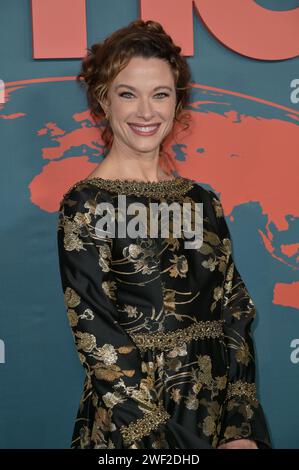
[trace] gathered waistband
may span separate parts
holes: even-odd
[[[224,336],[223,327],[224,320],[215,320],[213,321],[200,321],[185,328],[172,331],[151,333],[129,334],[140,351],[146,351],[147,349],[156,348],[161,350],[174,348],[182,346],[182,344],[193,339],[203,339],[212,338],[212,339]]]

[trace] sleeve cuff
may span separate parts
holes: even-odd
[[[157,429],[160,425],[165,423],[170,417],[168,413],[162,405],[158,405],[152,410],[146,413],[143,418],[138,419],[132,422],[127,426],[121,426],[120,431],[125,445],[131,445],[134,441],[142,439],[145,436],[149,435],[153,430]]]
[[[255,384],[241,381],[228,385],[227,398],[224,406],[221,420],[222,424],[218,441],[218,445],[231,441],[239,439],[248,439],[256,441],[259,448],[271,448],[271,443],[263,410],[256,396],[256,389]]]

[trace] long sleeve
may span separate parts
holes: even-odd
[[[92,192],[88,186],[81,186],[80,190],[73,189],[65,195],[60,205],[57,233],[60,272],[65,304],[79,358],[86,371],[85,390],[84,400],[91,400],[89,409],[93,407],[95,424],[91,433],[84,426],[84,419],[89,417],[82,418],[80,426],[81,442],[74,443],[75,447],[89,447],[100,448],[117,446],[124,448],[131,448],[136,440],[142,448],[145,444],[141,440],[159,428],[169,419],[169,415],[157,399],[154,386],[151,379],[143,368],[139,350],[118,321],[118,311],[113,301],[115,294],[115,287],[111,271],[111,258],[113,239],[103,237],[97,227],[98,218],[94,195],[97,191]],[[110,436],[114,436],[111,442]]]
[[[228,378],[227,397],[223,407],[219,440],[218,445],[237,439],[248,439],[256,441],[259,448],[267,448],[271,447],[270,439],[264,414],[256,394],[255,373],[255,361],[254,344],[251,331],[251,326],[256,314],[255,306],[236,266],[233,258],[231,238],[220,201],[216,194],[210,191],[216,218],[224,250],[227,254],[227,264],[223,287],[222,312],[224,323],[224,332],[226,343],[229,368],[228,369]]]

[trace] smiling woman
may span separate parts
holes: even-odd
[[[190,115],[182,110],[187,103],[191,86],[189,68],[185,58],[180,54],[181,48],[175,45],[159,24],[151,21],[145,22],[137,20],[126,27],[114,32],[101,43],[94,44],[83,61],[81,70],[77,77],[78,82],[86,87],[88,104],[93,118],[102,130],[102,138],[106,147],[106,156],[104,161],[92,176],[129,177],[133,174],[143,180],[149,177],[150,180],[167,179],[175,167],[163,147],[164,141],[176,122],[186,131]],[[160,171],[159,166],[164,167],[165,173]],[[105,115],[106,121],[102,122]]]
[[[107,120],[102,134],[109,153],[91,176],[74,184],[63,197],[59,210],[58,241],[60,269],[66,309],[80,360],[86,371],[84,387],[73,434],[72,448],[190,449],[213,448],[246,448],[271,447],[262,408],[256,394],[254,350],[249,326],[255,317],[255,306],[233,261],[230,236],[220,201],[216,195],[187,178],[179,176],[171,177],[159,167],[165,138],[172,132],[175,120],[186,122],[183,111],[190,87],[190,73],[185,59],[159,23],[139,20],[107,37],[103,43],[92,46],[90,54],[84,59],[80,75],[87,87],[87,95],[93,116],[100,122],[105,113]],[[165,218],[160,217],[161,227],[154,236],[146,229],[144,234],[129,232],[119,235],[118,229],[126,219],[128,228],[133,226],[134,211],[127,212],[127,204],[138,209],[143,206],[146,221],[153,201],[161,208],[168,207],[170,232],[163,236]],[[179,218],[173,210],[173,201],[194,222],[197,203],[203,204],[202,228],[203,243],[190,249],[185,248],[186,218]],[[101,234],[99,204],[107,203],[108,218],[116,225],[118,236]],[[121,195],[127,195],[124,206],[118,203]],[[180,219],[179,237],[175,224]]]
[[[102,106],[106,113],[110,115],[109,121],[113,131],[114,139],[112,146],[107,158],[110,164],[121,156],[122,160],[126,158],[138,158],[141,164],[146,161],[151,163],[152,171],[156,170],[152,160],[159,158],[159,148],[160,144],[170,132],[173,126],[176,103],[176,96],[174,78],[169,65],[166,61],[156,58],[133,57],[125,68],[121,70],[113,81],[105,99],[103,99]],[[135,136],[148,137],[143,140]],[[129,86],[124,83],[134,84]]]

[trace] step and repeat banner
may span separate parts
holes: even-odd
[[[2,0],[0,7],[0,73],[1,213],[0,378],[0,448],[68,448],[82,388],[84,372],[78,360],[65,310],[59,272],[56,235],[59,201],[71,184],[89,175],[102,159],[104,144],[90,116],[85,96],[75,80],[87,48],[137,18],[158,20],[181,48],[192,71],[192,91],[188,108],[192,118],[192,132],[170,143],[167,148],[179,173],[216,192],[221,199],[233,241],[236,263],[258,309],[253,329],[256,351],[258,392],[266,415],[274,448],[299,448],[299,102],[299,0],[64,0]]]

